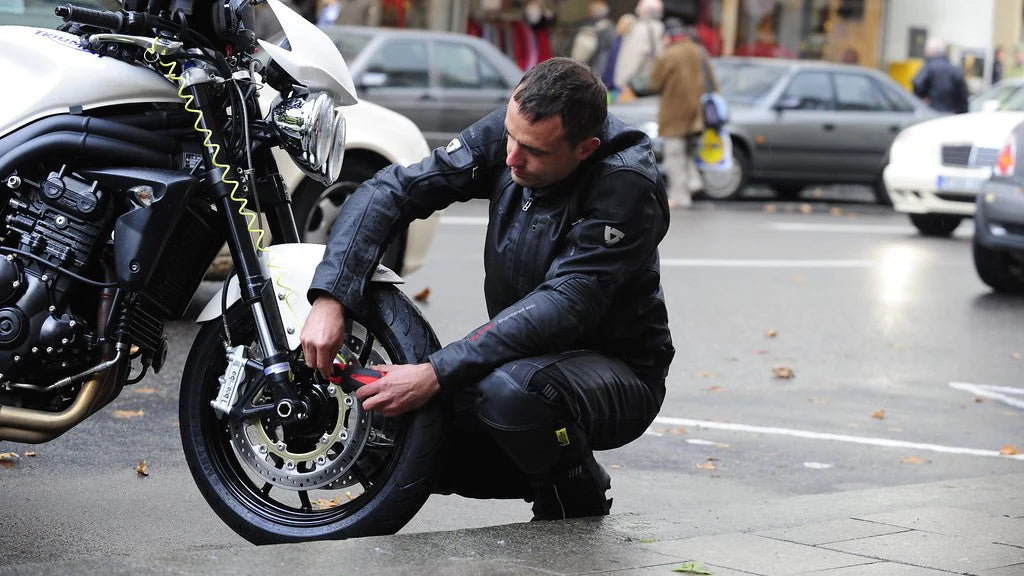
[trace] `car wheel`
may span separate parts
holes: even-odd
[[[981,280],[996,292],[1012,294],[1024,294],[1024,265],[1019,258],[1009,253],[987,248],[975,240],[973,244],[973,260],[976,271]]]
[[[718,171],[709,170],[701,172],[704,182],[703,195],[713,200],[723,200],[736,198],[746,185],[749,175],[750,160],[746,152],[734,141],[732,147],[732,165],[728,170]]]
[[[910,221],[923,235],[935,237],[949,237],[959,225],[963,218],[959,216],[940,214],[909,214]]]
[[[805,185],[791,184],[779,184],[771,186],[779,200],[795,201],[799,199],[801,192],[805,189]]]
[[[363,162],[344,165],[339,180],[329,188],[310,178],[305,178],[296,189],[292,196],[292,208],[301,241],[309,243],[326,244],[327,240],[343,204],[359,185],[374,175],[378,168]],[[407,236],[404,230],[389,246],[382,258],[380,263],[401,274]]]

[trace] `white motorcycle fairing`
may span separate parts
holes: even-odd
[[[334,96],[336,105],[351,105],[357,102],[356,92],[350,72],[339,50],[326,34],[315,25],[284,5],[280,0],[268,0],[269,5],[277,18],[291,46],[291,51],[260,39],[259,44],[275,61],[299,83],[314,91],[323,90]]]
[[[275,300],[280,311],[290,349],[295,350],[300,346],[300,334],[311,307],[305,295],[311,283],[316,267],[323,258],[325,246],[321,244],[296,243],[272,245],[259,253],[264,274],[272,280],[276,296]],[[197,324],[220,318],[222,310],[222,287],[209,301],[196,319]],[[371,282],[395,284],[405,283],[401,277],[386,267],[379,265],[371,278]],[[227,289],[227,308],[241,299],[237,275],[233,275]]]
[[[55,30],[18,26],[0,26],[0,68],[7,89],[0,91],[0,136],[43,117],[100,107],[124,104],[179,101],[176,86],[152,70],[88,52],[81,47],[77,36]]]

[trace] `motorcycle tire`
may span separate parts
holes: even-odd
[[[366,419],[369,430],[361,430],[365,442],[350,460],[352,466],[326,486],[305,490],[298,484],[281,487],[279,475],[302,470],[305,463],[276,459],[273,435],[287,429],[252,418],[257,428],[271,428],[262,432],[266,444],[250,445],[240,440],[235,421],[215,411],[210,404],[219,392],[218,378],[224,375],[227,364],[222,319],[205,324],[194,341],[183,371],[179,415],[182,444],[192,475],[207,502],[225,523],[251,543],[266,544],[393,534],[406,524],[421,507],[431,492],[443,433],[440,404],[437,398],[413,413],[389,419],[375,413],[362,411],[353,395],[338,394],[334,416],[324,419],[348,426]],[[372,285],[366,295],[371,316],[363,320],[347,313],[347,346],[365,364],[399,364],[420,362],[440,347],[435,334],[411,301],[393,285]],[[244,344],[258,351],[255,327],[248,308],[236,304],[226,313],[232,345]],[[298,365],[295,380],[312,379],[312,371]],[[307,444],[318,449],[316,438],[326,442],[314,429]],[[308,461],[310,470],[318,468]]]

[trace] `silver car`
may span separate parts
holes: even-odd
[[[323,28],[339,48],[348,63],[360,98],[376,103],[410,118],[421,130],[431,147],[445,145],[465,128],[507,102],[522,73],[512,60],[490,43],[466,34],[422,30],[343,26],[331,26]]]
[[[939,115],[886,75],[868,68],[828,62],[749,58],[717,58],[712,63],[721,93],[731,107],[728,128],[732,138],[733,162],[730,171],[705,173],[705,195],[719,199],[733,198],[748,184],[768,184],[783,198],[795,198],[807,185],[846,183],[871,185],[879,202],[890,203],[881,177],[886,155],[895,136],[903,127]],[[612,107],[613,113],[649,132],[656,127],[658,101],[656,97]]]

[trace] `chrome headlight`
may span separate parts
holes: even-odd
[[[344,143],[344,121],[339,113],[335,112],[333,99],[325,92],[315,92],[307,95],[283,100],[274,106],[271,112],[271,124],[281,139],[281,145],[292,157],[301,170],[328,186],[336,180],[340,171],[340,159],[343,155]]]

